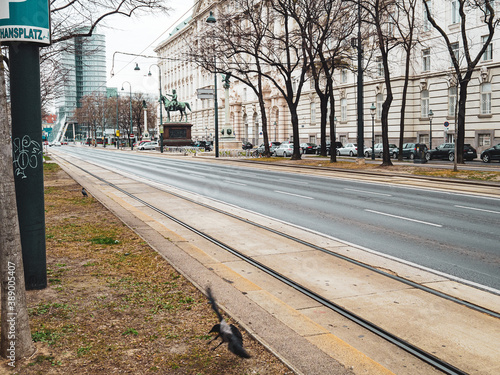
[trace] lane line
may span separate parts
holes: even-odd
[[[231,181],[227,180],[224,181],[224,182],[235,185],[243,186],[247,186],[247,184],[236,182]]]
[[[438,227],[442,227],[442,225],[432,223],[418,220],[400,216],[390,214],[372,210],[366,209],[365,210],[365,211],[381,215],[392,217],[404,220],[415,222],[427,225]]]
[[[286,194],[284,195],[289,195],[302,198],[307,199],[313,200],[314,198],[306,196],[290,193],[285,192],[281,191],[274,191],[275,193]]]
[[[343,189],[349,191],[365,193],[373,195],[378,195],[391,197],[392,196],[391,194],[379,193],[368,191],[353,189],[349,188],[345,188]]]
[[[490,210],[482,209],[471,207],[464,206],[458,205],[456,205],[454,206],[458,208],[462,208],[466,209],[479,211],[491,213],[500,214],[500,211],[496,211]]]

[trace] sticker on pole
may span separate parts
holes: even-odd
[[[51,44],[50,25],[49,0],[0,0],[0,42],[7,44],[14,42],[33,43],[47,45]]]

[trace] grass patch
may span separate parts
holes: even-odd
[[[90,242],[94,244],[107,245],[115,245],[120,243],[119,241],[113,238],[109,237],[97,237],[90,239]]]

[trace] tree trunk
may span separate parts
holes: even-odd
[[[0,173],[1,177],[0,182],[0,264],[1,286],[1,326],[0,355],[8,359],[8,365],[14,367],[16,359],[31,355],[34,351],[29,324],[29,320],[26,303],[25,285],[20,233],[17,210],[13,166],[11,133],[9,127],[3,59],[0,55]]]
[[[472,73],[467,72],[467,73],[461,81],[460,80],[459,95],[458,116],[457,133],[455,141],[458,155],[455,155],[458,164],[464,164],[463,155],[464,144],[465,130],[465,119],[467,99],[467,89]]]

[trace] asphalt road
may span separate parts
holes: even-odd
[[[500,290],[500,199],[426,189],[306,175],[216,164],[157,157],[132,153],[111,152],[100,149],[81,147],[63,147],[57,150],[117,171],[121,170],[139,176],[216,199],[334,237],[344,241],[392,256],[475,283]]]

